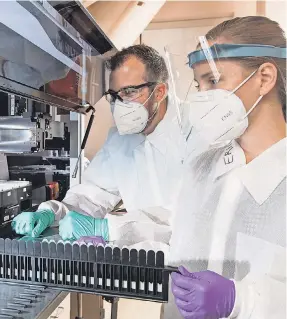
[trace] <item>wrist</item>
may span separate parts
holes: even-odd
[[[251,315],[253,310],[255,300],[255,296],[254,291],[252,286],[247,283],[243,281],[234,281],[233,279],[233,281],[235,285],[235,303],[232,311],[229,317],[233,319],[237,318],[244,319],[250,318]]]
[[[44,217],[47,217],[48,226],[52,225],[54,223],[55,219],[55,215],[53,211],[51,210],[41,210],[39,211],[38,212],[44,215],[46,216]]]

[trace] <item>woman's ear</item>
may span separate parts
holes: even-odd
[[[277,81],[278,71],[275,65],[271,63],[265,63],[261,65],[258,70],[258,74],[261,78],[260,95],[264,96],[265,95],[269,93],[275,86]]]

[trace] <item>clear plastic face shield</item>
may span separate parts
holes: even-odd
[[[189,41],[174,43],[165,47],[166,58],[170,79],[170,91],[176,103],[177,111],[182,130],[184,134],[190,134],[192,123],[203,118],[209,114],[215,106],[221,106],[220,99],[223,105],[229,97],[234,96],[232,103],[237,98],[235,94],[241,87],[248,86],[248,82],[256,72],[251,70],[250,74],[242,75],[242,67],[236,62],[236,58],[257,57],[281,58],[286,59],[286,48],[282,48],[265,45],[247,44],[216,43],[212,41],[208,41],[205,36],[199,36],[190,39]],[[229,120],[228,110],[221,107],[216,109],[222,109],[222,115],[227,120],[221,122],[228,130]],[[246,109],[247,113],[259,103],[262,97],[258,96],[254,101],[250,99],[250,106]],[[237,114],[238,119],[245,116],[247,114]],[[205,115],[203,108],[208,111]]]
[[[200,65],[200,71],[205,78],[209,77],[208,81],[218,82],[220,78],[220,73],[216,59],[212,53],[209,44],[204,36],[193,37],[186,41],[176,42],[165,47],[166,61],[169,73],[170,83],[170,93],[174,99],[178,117],[181,128],[185,133],[188,129],[185,127],[189,125],[187,120],[191,102],[194,94],[200,90],[198,80],[196,76],[196,66]],[[193,55],[200,47],[205,48],[201,51],[204,58],[200,63],[193,62]]]

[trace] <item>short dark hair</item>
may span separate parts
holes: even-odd
[[[153,48],[143,44],[135,45],[125,48],[118,52],[107,61],[106,64],[108,70],[113,71],[120,67],[129,57],[133,56],[139,59],[145,65],[147,78],[144,80],[152,82],[161,82],[166,83],[168,80],[168,72],[166,64],[163,57]]]

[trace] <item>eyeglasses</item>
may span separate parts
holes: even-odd
[[[108,102],[113,103],[117,99],[118,99],[122,102],[128,101],[132,101],[140,97],[141,95],[142,89],[146,87],[151,87],[157,84],[157,82],[146,82],[139,85],[125,87],[117,91],[112,90],[110,89],[104,93],[105,96]]]

